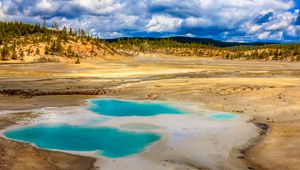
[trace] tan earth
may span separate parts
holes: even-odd
[[[211,109],[253,116],[256,119],[252,122],[265,123],[270,126],[266,134],[262,133],[255,141],[251,141],[253,146],[249,148],[240,148],[242,154],[231,152],[232,156],[228,161],[235,162],[237,169],[245,166],[249,169],[284,169],[297,170],[300,166],[300,123],[300,63],[261,62],[216,60],[204,58],[177,58],[173,57],[163,58],[146,56],[148,57],[137,57],[118,62],[98,62],[84,61],[79,65],[55,63],[31,64],[0,64],[0,89],[22,90],[20,94],[15,95],[3,90],[0,96],[0,110],[19,110],[52,106],[59,106],[80,105],[84,99],[98,96],[86,95],[66,95],[68,91],[84,91],[84,94],[96,89],[112,90],[110,93],[105,93],[105,97],[109,96],[130,99],[143,99],[190,102],[195,102],[206,106]],[[92,169],[94,159],[85,157],[37,149],[29,145],[16,142],[11,142],[5,139],[0,139],[0,169],[49,169]],[[22,117],[18,115],[5,114],[0,116],[0,127],[4,128],[27,117],[38,116],[23,112]],[[23,95],[23,91],[29,89],[47,92],[59,91],[62,95],[47,95],[33,96]]]

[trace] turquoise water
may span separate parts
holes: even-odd
[[[99,114],[111,116],[118,116],[122,117],[123,116],[152,116],[162,114],[180,114],[184,113],[180,110],[172,107],[166,104],[148,103],[143,103],[130,101],[126,101],[113,99],[98,99],[94,100],[91,100],[91,105],[88,109],[92,111]]]
[[[142,152],[150,144],[159,140],[160,136],[154,133],[140,132],[133,132],[122,130],[116,128],[100,127],[94,127],[97,125],[114,118],[110,116],[150,116],[162,114],[180,114],[184,113],[180,110],[172,107],[167,104],[147,103],[109,99],[97,99],[90,101],[90,105],[88,109],[98,114],[105,115],[100,118],[85,121],[79,126],[73,126],[65,124],[47,125],[39,125],[11,130],[4,133],[5,136],[11,139],[31,143],[40,148],[70,151],[98,151],[101,155],[112,158],[118,158]],[[152,130],[160,127],[144,124],[134,123],[136,124],[126,124],[121,127],[127,129]]]
[[[5,132],[5,136],[11,139],[17,140],[25,142],[29,142],[35,145],[40,148],[60,150],[71,151],[95,151],[99,150],[101,155],[112,158],[122,157],[141,152],[149,145],[154,142],[159,140],[161,137],[153,133],[140,133],[124,131],[113,128],[102,127],[92,128],[78,126],[64,125],[38,125],[33,127],[27,127],[13,130]]]
[[[225,113],[216,113],[208,115],[209,118],[217,120],[231,120],[238,119],[239,117],[239,116],[235,114]]]

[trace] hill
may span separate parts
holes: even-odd
[[[153,54],[182,56],[205,57],[209,57],[227,59],[259,60],[300,61],[300,44],[276,44],[258,43],[260,42],[252,43],[246,43],[224,42],[219,41],[210,39],[183,37],[155,38],[147,37],[149,38],[123,38],[104,40],[110,44],[110,46],[120,52],[130,55]]]
[[[204,38],[179,37],[159,38],[148,37],[144,38],[123,38],[102,40],[98,38],[93,37],[81,29],[75,31],[70,28],[69,30],[65,27],[60,30],[55,22],[51,28],[47,28],[45,22],[42,27],[40,24],[31,25],[18,22],[0,22],[0,62],[55,62],[78,63],[83,60],[94,62],[107,60],[112,61],[125,59],[129,56],[152,54],[163,56],[165,55],[183,57],[208,57],[226,59],[259,60],[290,61],[288,62],[300,61],[300,44],[283,44],[249,43],[225,42]]]
[[[50,28],[46,28],[46,26],[41,26],[38,24],[32,25],[19,22],[0,22],[0,60],[7,62],[57,62],[80,63],[80,60],[84,60],[95,59],[100,61],[105,60],[121,60],[125,58],[124,56],[108,46],[98,38],[94,38],[87,34],[82,30],[73,31],[72,29],[67,30],[65,27],[61,30],[58,29],[56,25],[54,25]]]
[[[175,36],[173,37],[154,38],[152,37],[126,37],[111,39],[104,39],[104,41],[106,41],[110,43],[117,42],[121,40],[134,40],[132,39],[147,40],[155,41],[164,40],[172,40],[179,43],[194,43],[207,45],[211,45],[217,47],[225,47],[244,46],[258,46],[268,44],[273,44],[275,43],[259,42],[246,43],[234,42],[227,42],[216,40],[209,38],[199,38],[191,37],[179,36]]]

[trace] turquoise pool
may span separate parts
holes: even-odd
[[[216,120],[234,120],[239,118],[240,116],[235,114],[227,113],[216,113],[208,115],[209,118]]]
[[[36,125],[38,126],[28,127],[12,130],[5,132],[4,135],[8,138],[25,142],[29,142],[35,145],[40,148],[70,151],[100,151],[99,154],[107,157],[114,158],[122,157],[141,152],[150,144],[159,140],[160,136],[156,134],[152,133],[141,133],[125,131],[119,130],[115,128],[100,127],[94,128],[83,127],[79,126],[63,125]]]
[[[160,136],[154,133],[144,132],[133,132],[129,130],[135,130],[137,129],[146,131],[160,128],[146,124],[126,124],[120,127],[128,130],[122,130],[117,128],[102,127],[96,127],[103,123],[112,120],[116,117],[133,116],[150,116],[162,114],[183,114],[182,111],[167,104],[163,103],[138,102],[112,99],[96,99],[89,102],[88,110],[92,111],[98,114],[105,115],[85,121],[80,124],[75,126],[69,125],[67,119],[65,124],[48,124],[38,125],[11,130],[4,133],[5,136],[11,139],[31,143],[40,148],[57,150],[85,152],[92,151],[99,151],[99,155],[105,156],[111,158],[118,158],[142,152],[146,147],[159,140]]]
[[[90,105],[88,109],[98,114],[100,114],[110,116],[117,116],[121,117],[128,116],[152,116],[162,114],[180,114],[184,113],[180,110],[176,108],[172,107],[167,104],[159,103],[155,103],[137,102],[121,100],[113,99],[96,99],[90,101]]]

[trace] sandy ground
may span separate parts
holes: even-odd
[[[250,149],[243,149],[240,153],[232,151],[227,161],[236,165],[230,169],[240,169],[244,167],[259,169],[297,169],[300,165],[300,155],[299,151],[300,129],[299,123],[300,115],[300,63],[228,61],[204,59],[170,58],[166,59],[138,57],[127,62],[109,62],[75,65],[57,64],[6,64],[0,65],[0,89],[39,89],[43,90],[90,89],[104,88],[119,89],[120,93],[111,96],[127,99],[143,99],[188,102],[203,104],[208,108],[215,110],[231,112],[254,117],[254,122],[267,123],[270,127],[266,136],[262,134]],[[18,109],[39,108],[47,106],[57,106],[80,105],[82,100],[92,96],[42,96],[27,98],[20,96],[11,96],[1,95],[0,100],[0,110]],[[31,160],[30,166],[39,169],[39,161],[28,153],[26,158]],[[186,161],[165,160],[165,164],[181,164]],[[0,145],[6,151],[14,150],[11,143],[4,147],[4,143]],[[4,158],[8,158],[14,162],[18,157],[5,154]],[[53,153],[52,152],[33,149],[39,152]],[[21,163],[26,165],[28,161],[20,160]],[[7,121],[5,115],[0,120]],[[67,161],[63,162],[72,167]],[[191,160],[190,165],[195,165]],[[79,157],[83,160],[88,158]],[[12,166],[7,164],[8,168]]]

